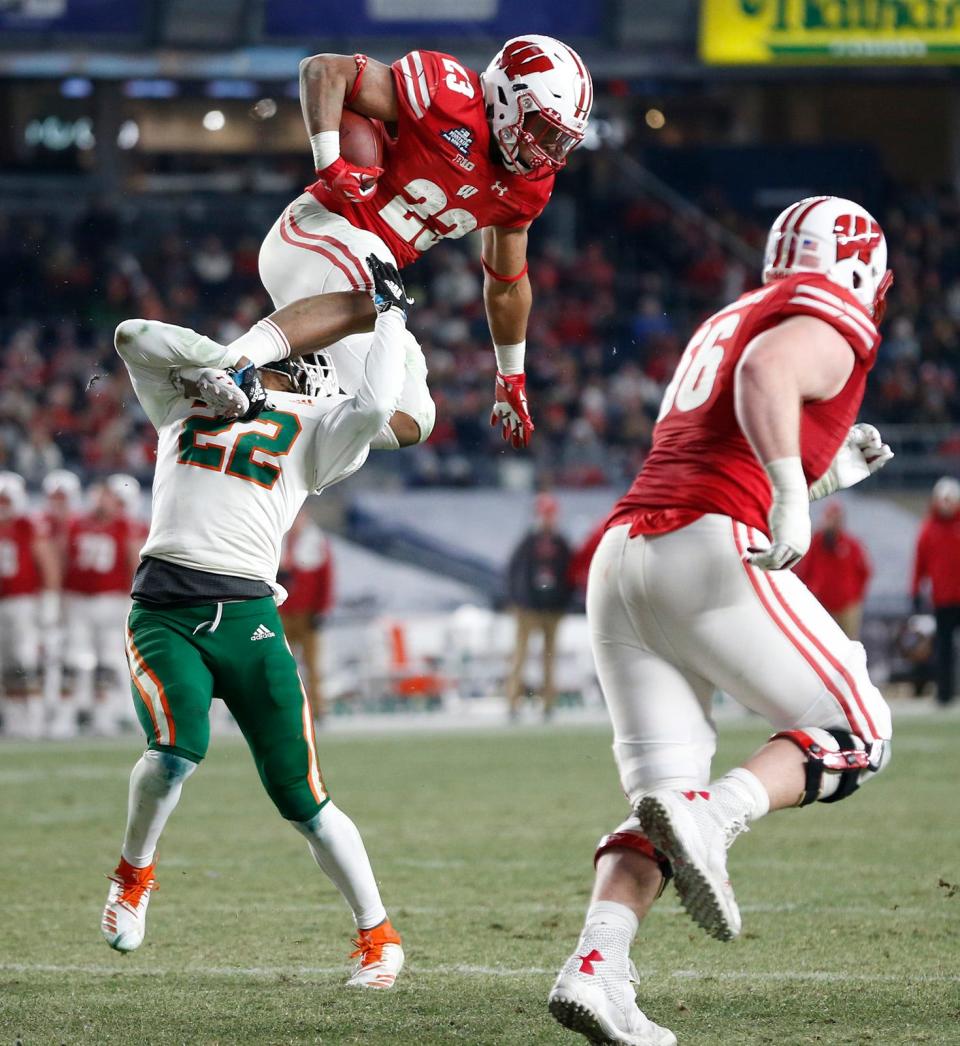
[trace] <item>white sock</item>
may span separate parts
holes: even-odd
[[[759,779],[750,770],[738,766],[709,786],[711,794],[724,810],[735,816],[744,814],[751,823],[769,813],[769,795]]]
[[[142,868],[152,864],[159,838],[180,797],[183,783],[196,769],[198,764],[170,753],[147,750],[132,770],[130,778],[127,824],[121,853],[124,859],[134,867]]]
[[[608,901],[598,901],[590,904],[586,914],[585,925],[589,926],[599,923],[612,926],[627,931],[631,942],[639,930],[639,920],[635,913],[627,906],[616,902]]]
[[[340,891],[353,912],[358,929],[369,929],[384,921],[387,916],[360,833],[350,818],[330,801],[314,818],[305,822],[293,822],[294,826],[307,840],[314,858],[321,869]]]
[[[229,344],[227,348],[239,356],[246,356],[256,367],[290,357],[291,348],[287,337],[277,324],[268,317],[259,321],[239,338]]]

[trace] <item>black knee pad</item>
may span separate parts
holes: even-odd
[[[891,752],[889,740],[867,741],[845,730],[810,727],[778,732],[769,739],[783,738],[798,746],[806,757],[806,774],[804,794],[799,806],[804,806],[816,801],[828,803],[837,802],[848,797],[870,778],[884,769],[889,762]]]

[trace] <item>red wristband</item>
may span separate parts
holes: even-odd
[[[369,59],[366,55],[357,53],[353,56],[356,65],[357,73],[354,84],[349,93],[344,100],[344,105],[349,106],[356,97],[359,92],[364,73]]]
[[[484,271],[496,281],[510,284],[517,282],[527,274],[528,270],[528,264],[526,261],[521,271],[515,275],[509,276],[501,275],[491,268],[481,254],[481,261]]]

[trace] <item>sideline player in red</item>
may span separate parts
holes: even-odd
[[[549,37],[534,35],[509,40],[480,76],[447,54],[415,50],[388,66],[362,55],[317,54],[301,63],[301,101],[319,179],[287,207],[265,239],[260,252],[260,275],[279,312],[259,322],[232,345],[258,367],[306,347],[318,348],[346,338],[331,350],[344,391],[351,393],[360,382],[375,315],[368,292],[372,281],[364,259],[371,254],[402,269],[439,241],[481,229],[485,305],[498,365],[492,422],[516,448],[526,444],[534,428],[526,402],[524,367],[526,328],[533,298],[527,272],[527,230],[551,197],[555,176],[584,135],[593,99],[592,81],[584,63],[570,47]],[[383,168],[357,168],[340,156],[340,125],[345,108],[385,124]],[[385,448],[423,441],[433,427],[434,411],[421,361],[404,390],[399,409],[409,417],[407,430],[396,437],[397,419],[378,445]]]
[[[320,725],[328,714],[324,691],[322,622],[333,606],[333,561],[330,541],[305,510],[301,510],[287,534],[282,549],[278,579],[287,591],[287,598],[279,608],[288,642],[303,664],[308,698],[315,723]]]
[[[3,732],[10,737],[38,738],[44,731],[44,712],[41,694],[40,653],[41,633],[57,620],[59,573],[55,554],[42,521],[30,516],[26,489],[22,477],[12,472],[0,472],[0,696],[2,700]]]
[[[63,673],[63,694],[52,729],[61,738],[76,732],[76,712],[91,708],[91,732],[100,736],[112,736],[120,731],[120,720],[128,703],[129,675],[123,638],[123,623],[130,604],[129,593],[142,542],[142,533],[129,517],[120,483],[130,477],[116,476],[89,488],[90,510],[73,521],[68,532],[64,611],[66,637]]]
[[[563,966],[548,1000],[557,1021],[595,1041],[636,1046],[673,1046],[676,1036],[648,1020],[636,1005],[628,952],[642,920],[671,875],[687,913],[713,937],[730,941],[742,925],[726,867],[726,851],[737,835],[770,810],[846,798],[888,762],[891,727],[889,708],[868,677],[863,647],[850,639],[789,569],[805,553],[812,537],[808,502],[864,479],[893,456],[873,428],[853,426],[876,353],[885,294],[891,282],[883,233],[860,205],[831,196],[801,200],[780,214],[768,238],[761,289],[746,294],[707,320],[693,335],[665,392],[649,457],[628,493],[616,504],[589,571],[587,611],[598,674],[614,727],[614,754],[632,815],[597,846],[594,891],[577,948]],[[769,721],[777,733],[744,764],[710,783],[716,736],[709,705],[717,687]]]

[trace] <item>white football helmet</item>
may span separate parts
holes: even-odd
[[[109,476],[106,481],[106,488],[119,499],[128,513],[135,513],[139,505],[141,490],[140,484],[132,475],[117,473]]]
[[[570,47],[550,37],[537,34],[509,39],[480,76],[488,119],[506,168],[514,173],[542,175],[562,169],[569,154],[583,139],[593,101],[592,80],[584,62]],[[539,114],[542,120],[535,131],[524,125],[531,114]],[[520,160],[521,144],[528,145],[528,162]]]
[[[23,514],[27,507],[28,501],[25,483],[23,477],[13,471],[0,471],[0,497],[10,503],[7,515],[16,516]]]
[[[298,393],[315,398],[324,398],[338,394],[340,390],[335,367],[329,354],[323,350],[262,365],[260,369],[276,371],[289,377]]]
[[[882,229],[866,209],[851,200],[830,196],[805,198],[787,208],[778,216],[769,233],[764,258],[763,283],[804,272],[818,272],[848,290],[872,315],[877,324],[883,318],[886,294],[893,282],[893,274],[887,267],[887,247]]]
[[[64,495],[68,503],[75,504],[79,499],[82,490],[80,478],[72,471],[65,469],[56,469],[47,474],[42,481],[42,487],[44,494],[48,497],[59,495]]]

